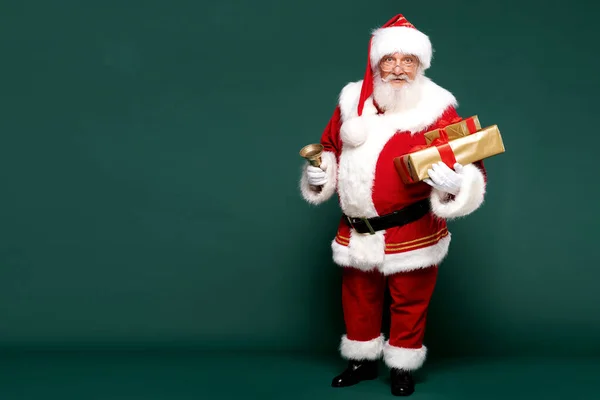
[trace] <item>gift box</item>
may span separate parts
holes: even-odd
[[[501,135],[497,125],[481,128],[477,117],[475,116],[448,126],[442,129],[438,129],[425,133],[426,145],[411,149],[410,153],[394,159],[394,164],[403,182],[407,184],[419,182],[429,177],[427,172],[433,164],[442,161],[452,169],[456,162],[464,165],[483,160],[504,152],[505,150]]]
[[[448,125],[442,129],[436,129],[425,133],[424,135],[427,145],[430,145],[435,140],[446,135],[448,140],[452,140],[469,135],[478,131],[481,129],[481,125],[478,116],[476,115],[468,118],[463,119],[458,122]]]

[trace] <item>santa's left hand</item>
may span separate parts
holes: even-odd
[[[454,171],[444,163],[440,161],[432,166],[428,171],[429,178],[424,180],[424,182],[437,189],[454,195],[457,195],[460,189],[463,179],[462,172],[463,166],[458,163],[454,164]]]

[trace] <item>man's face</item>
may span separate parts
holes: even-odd
[[[412,55],[397,53],[384,56],[379,63],[379,70],[382,80],[390,83],[392,87],[400,88],[407,84],[410,81],[414,80],[417,73],[418,72],[419,62],[418,58]]]

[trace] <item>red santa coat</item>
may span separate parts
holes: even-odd
[[[308,185],[305,171],[302,176],[301,189],[304,199],[313,204],[320,204],[337,193],[340,206],[343,212],[350,217],[373,217],[393,212],[422,199],[429,199],[433,210],[421,219],[401,227],[396,227],[370,234],[357,233],[341,218],[336,236],[332,243],[333,259],[336,264],[366,270],[377,269],[386,275],[439,264],[447,254],[451,238],[446,221],[468,215],[480,207],[484,200],[486,181],[485,170],[482,163],[465,165],[463,171],[464,177],[460,192],[455,196],[451,197],[423,182],[408,185],[403,183],[394,166],[393,159],[409,152],[412,147],[425,144],[424,132],[443,127],[456,121],[459,117],[456,111],[456,100],[450,92],[434,83],[429,78],[421,76],[418,83],[422,95],[419,104],[410,110],[388,114],[380,114],[371,97],[367,98],[361,117],[356,115],[362,81],[351,83],[345,86],[340,95],[339,102],[320,140],[325,148],[323,156],[329,181],[318,192]]]

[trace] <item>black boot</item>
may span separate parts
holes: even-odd
[[[410,371],[403,370],[393,368],[395,369],[391,369],[390,375],[391,379],[391,391],[394,396],[407,396],[411,395],[414,391],[414,380]]]
[[[347,368],[339,375],[334,378],[331,385],[333,387],[345,387],[354,385],[364,380],[372,380],[377,378],[378,374],[378,361],[357,361],[351,360],[348,364]]]

